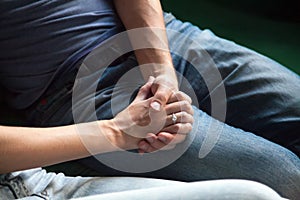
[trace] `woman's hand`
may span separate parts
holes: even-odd
[[[183,92],[177,92],[172,94],[165,108],[167,115],[168,115],[165,126],[158,134],[151,134],[153,133],[148,134],[146,139],[139,142],[139,153],[158,151],[156,150],[166,150],[174,148],[177,144],[184,141],[188,133],[192,130],[193,118],[193,109],[191,105],[191,98]],[[175,124],[172,119],[173,117],[173,113],[176,117],[176,122]]]
[[[146,137],[147,133],[157,133],[164,128],[164,123],[166,119],[166,114],[163,110],[159,111],[154,110],[150,105],[153,99],[151,91],[151,87],[154,81],[154,77],[150,77],[148,81],[145,85],[141,87],[135,99],[126,109],[119,113],[116,117],[111,120],[113,126],[112,128],[117,136],[117,140],[114,142],[119,148],[128,150],[137,148],[138,142]]]
[[[143,141],[152,141],[153,147],[146,152],[160,149],[169,144],[175,145],[176,144],[183,141],[187,133],[191,131],[193,120],[193,111],[190,98],[182,92],[177,92],[172,94],[168,102],[168,104],[158,111],[154,109],[150,105],[154,98],[152,94],[151,89],[155,80],[152,76],[147,83],[141,88],[133,102],[124,110],[118,114],[115,118],[111,120],[115,134],[117,135],[116,139],[113,143],[117,145],[119,148],[127,150],[132,149],[137,149],[139,144]],[[175,121],[171,120],[174,114],[178,120]]]

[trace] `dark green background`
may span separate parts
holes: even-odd
[[[178,18],[184,21],[189,21],[203,29],[207,28],[212,30],[215,34],[224,38],[235,41],[237,43],[255,50],[275,60],[296,72],[300,75],[300,7],[298,2],[294,0],[259,0],[182,0],[162,0],[164,10],[172,13]]]

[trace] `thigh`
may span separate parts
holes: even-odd
[[[0,192],[2,198],[9,199],[21,198],[22,199],[55,199],[59,200],[64,199],[69,199],[94,195],[104,194],[118,192],[133,190],[154,188],[157,187],[181,185],[185,183],[181,182],[146,178],[122,177],[68,177],[61,173],[58,174],[54,173],[48,173],[40,168],[27,170],[8,174],[5,178],[1,179]],[[2,184],[5,183],[7,187],[2,188]]]
[[[181,157],[168,166],[154,173],[156,175],[162,175],[163,178],[170,179],[188,181],[235,178],[240,179],[254,180],[267,185],[275,190],[284,196],[292,199],[297,197],[300,192],[300,159],[290,151],[261,137],[227,125],[214,119],[205,113],[199,110],[195,110],[195,125],[187,140],[191,140],[189,147]]]
[[[113,193],[92,196],[85,198],[80,198],[83,200],[107,200],[105,199],[114,200],[124,199],[137,200],[141,199],[150,200],[163,200],[186,199],[192,199],[197,200],[206,199],[223,200],[226,195],[226,199],[238,199],[242,200],[245,199],[278,200],[283,199],[275,191],[268,187],[262,184],[250,181],[240,180],[219,180],[217,181],[208,181],[185,184],[170,185],[166,186],[144,189],[135,190]]]
[[[300,193],[300,161],[298,157],[290,151],[282,147],[263,138],[242,130],[231,127],[214,119],[202,111],[195,109],[195,123],[192,131],[188,136],[184,143],[177,145],[174,150],[166,151],[160,151],[144,155],[140,155],[133,152],[116,152],[94,156],[95,159],[88,159],[82,160],[84,164],[98,172],[90,175],[109,175],[138,176],[183,181],[198,181],[216,179],[244,179],[257,181],[263,183],[279,192],[280,194],[290,198],[295,197]]]
[[[175,67],[188,81],[191,87],[184,84],[181,87],[188,93],[194,92],[198,98],[193,100],[198,104],[200,109],[212,115],[213,108],[217,112],[226,112],[226,117],[225,122],[230,125],[254,133],[286,147],[300,156],[300,137],[299,133],[300,127],[300,77],[274,61],[253,51],[227,40],[218,37],[208,30],[203,31],[188,23],[183,23],[173,18],[167,24],[169,41]],[[220,120],[224,119],[216,114],[214,117]],[[225,91],[225,95],[221,94]]]
[[[62,174],[47,173],[44,169],[35,169],[22,171],[10,174],[5,178],[1,177],[1,182],[0,193],[2,198],[9,199],[17,198],[26,200],[59,199],[72,199],[76,198],[83,199],[138,199],[142,198],[147,199],[176,199],[180,198],[185,199],[201,199],[209,197],[213,199],[222,199],[224,195],[234,198],[243,199],[255,198],[266,199],[281,199],[279,195],[272,189],[262,184],[250,181],[242,180],[224,180],[200,182],[187,184],[182,182],[145,178],[121,177],[67,177]],[[9,186],[7,190],[1,184],[5,182]]]

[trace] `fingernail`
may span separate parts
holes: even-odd
[[[159,135],[158,138],[160,140],[163,142],[167,142],[167,139],[164,137]]]
[[[160,111],[160,107],[161,105],[157,102],[155,101],[151,103],[151,106],[154,110],[159,111]]]

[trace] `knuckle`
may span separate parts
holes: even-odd
[[[184,100],[182,101],[181,102],[181,109],[186,111],[189,110],[190,106],[190,103],[188,101]]]
[[[180,98],[179,99],[180,96],[179,91],[173,91],[172,96],[172,98],[177,100],[177,102]]]
[[[181,128],[181,124],[175,124],[174,127],[174,131],[175,133],[179,132]]]
[[[143,85],[142,88],[141,86],[139,90],[141,91],[145,91],[147,87],[147,85]]]
[[[183,135],[185,137],[190,131],[191,133],[192,127],[193,126],[189,123],[185,123],[187,124],[184,124],[184,128],[183,126],[180,132],[180,135]]]
[[[186,138],[186,135],[178,134],[176,138],[173,143],[173,144],[177,145],[176,144],[182,143]]]
[[[188,116],[190,116],[186,111],[182,111],[182,114],[181,121],[188,121],[190,117]]]
[[[187,128],[188,133],[189,132],[192,131],[192,127],[193,128],[192,124],[188,123],[186,128]]]
[[[181,91],[180,92],[179,90],[178,95],[180,98],[178,99],[183,100],[184,100],[191,104],[192,100],[190,96],[189,96],[185,93]]]
[[[155,97],[159,100],[163,102],[166,102],[167,100],[166,93],[162,93],[160,92],[156,94]]]
[[[183,92],[179,91],[176,93],[176,97],[180,100],[184,100],[185,98],[185,96]]]
[[[187,100],[191,105],[192,101],[191,96],[190,98],[187,94],[186,97]]]
[[[192,115],[188,114],[187,118],[186,122],[187,120],[187,123],[193,123],[194,121],[194,119]]]
[[[193,115],[194,111],[192,105],[189,103],[190,104],[186,105],[186,110],[185,111],[192,115]]]

